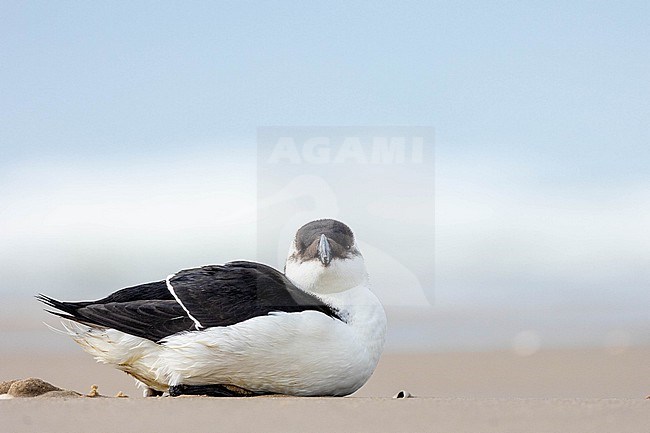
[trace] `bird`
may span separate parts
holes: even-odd
[[[365,262],[352,231],[345,223],[332,219],[320,219],[307,223],[298,229],[290,246],[283,273],[268,265],[251,261],[237,261],[182,270],[169,275],[165,279],[122,289],[96,301],[63,302],[39,293],[37,299],[50,307],[46,311],[64,319],[64,331],[99,362],[110,365],[131,375],[147,396],[205,395],[214,397],[251,396],[279,394],[297,396],[347,396],[362,387],[374,372],[384,348],[387,320],[383,306],[371,289]]]

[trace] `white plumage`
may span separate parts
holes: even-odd
[[[314,295],[337,311],[341,320],[313,310],[294,312],[274,311],[227,326],[217,326],[199,329],[198,322],[183,305],[183,308],[199,330],[181,332],[168,336],[157,342],[103,326],[79,324],[65,328],[82,347],[99,361],[111,365],[130,374],[147,387],[159,391],[167,391],[170,386],[218,384],[231,385],[256,393],[274,393],[304,396],[327,395],[347,395],[359,389],[373,373],[383,349],[386,327],[386,316],[380,302],[371,291],[363,258],[353,244],[336,257],[336,245],[331,262],[305,257],[306,253],[297,236],[289,253],[285,276],[299,288]],[[176,301],[181,302],[167,278],[166,282]]]

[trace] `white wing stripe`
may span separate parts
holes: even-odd
[[[170,281],[176,274],[170,274],[166,279],[166,285],[168,289],[176,301],[183,309],[192,321],[194,322],[196,330],[200,330],[203,326],[189,311],[184,305],[176,294]]]

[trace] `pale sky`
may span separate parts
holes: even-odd
[[[140,2],[103,3],[65,2],[2,2],[0,12],[0,292],[84,296],[158,278],[183,267],[247,258],[256,251],[256,135],[258,126],[331,125],[425,125],[436,129],[435,251],[436,285],[422,289],[434,305],[490,307],[508,305],[618,304],[635,306],[650,302],[650,80],[650,7],[647,2],[372,2]],[[391,277],[375,262],[375,280]],[[387,286],[380,295],[397,302]],[[422,302],[415,293],[409,304]]]

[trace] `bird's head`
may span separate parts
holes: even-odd
[[[364,260],[356,244],[353,233],[348,226],[338,221],[330,219],[323,219],[307,223],[298,230],[291,246],[285,267],[285,275],[302,289],[321,294],[340,292],[355,287],[365,282],[368,278]]]

